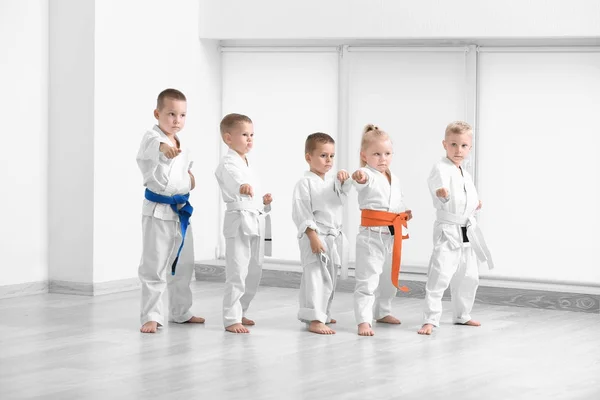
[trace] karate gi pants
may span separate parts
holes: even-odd
[[[240,232],[238,236],[226,238],[226,272],[225,293],[223,301],[223,321],[225,327],[242,322],[242,317],[245,317],[250,303],[255,296],[259,286],[262,274],[262,265],[259,259],[259,255],[260,241],[265,239],[259,236],[252,236],[246,235]]]
[[[331,320],[331,314],[330,310],[337,282],[337,270],[332,261],[333,258],[327,246],[327,242],[320,236],[321,242],[326,250],[327,260],[321,260],[321,256],[317,254],[313,254],[305,248],[301,250],[301,255],[310,254],[310,256],[302,260],[303,270],[300,287],[299,300],[300,307],[298,314],[298,319],[304,322],[319,321],[323,323],[329,323]],[[310,240],[304,235],[300,240],[300,246],[307,247],[310,249]]]
[[[168,291],[169,313],[169,320],[178,323],[183,323],[187,321],[193,316],[190,310],[193,300],[190,284],[194,268],[193,233],[191,224],[188,226],[184,246],[181,252],[176,268],[176,274],[172,277],[171,266],[177,255],[182,239],[181,230],[179,221],[163,220],[149,216],[142,216],[143,248],[142,255],[138,271],[138,275],[141,282],[141,308],[140,319],[142,324],[152,320],[164,326],[163,304],[162,299],[165,287]]]
[[[356,241],[356,258],[354,302],[355,316],[358,325],[366,321],[371,326],[373,318],[379,319],[392,314],[392,301],[396,295],[397,291],[391,280],[392,253],[394,236],[387,233],[374,232],[365,228],[358,233]]]
[[[426,293],[423,314],[423,324],[431,324],[438,327],[442,312],[442,298],[446,289],[451,285],[451,300],[454,323],[464,323],[471,320],[470,316],[479,282],[477,257],[468,242],[457,249],[451,249],[445,244],[441,245],[434,249],[430,261],[426,286]]]

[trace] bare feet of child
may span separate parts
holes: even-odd
[[[196,323],[201,324],[205,322],[205,319],[201,317],[192,316],[189,320],[186,321],[186,323]]]
[[[397,324],[401,324],[401,321],[395,317],[391,315],[389,315],[377,320],[375,320],[379,323]]]
[[[473,320],[470,320],[464,323],[457,323],[456,325],[473,326],[477,327],[482,325],[481,324],[481,323],[477,321]]]
[[[225,328],[226,330],[227,331],[233,333],[249,333],[251,332],[240,323],[236,323],[234,324],[229,326]]]
[[[149,321],[145,323],[144,323],[140,329],[140,332],[145,333],[155,333],[157,332],[158,324],[156,321]]]
[[[248,326],[252,326],[256,324],[255,323],[254,321],[249,319],[245,317],[243,317],[242,320],[242,325]]]
[[[315,320],[316,321],[311,321],[308,330],[314,333],[327,335],[334,334],[337,333],[325,324],[319,321]]]
[[[374,336],[374,331],[372,330],[371,325],[365,322],[364,322],[358,325],[358,335],[363,336]]]
[[[431,324],[424,324],[418,331],[417,333],[423,335],[431,335],[434,326]]]

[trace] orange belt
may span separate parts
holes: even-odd
[[[408,214],[406,213],[392,213],[383,211],[363,209],[361,216],[361,225],[367,227],[394,226],[394,241],[392,259],[392,264],[391,279],[394,286],[404,292],[408,292],[410,290],[405,286],[399,286],[399,278],[401,259],[402,243],[403,239],[409,239],[408,235],[402,237],[402,226],[407,228]]]

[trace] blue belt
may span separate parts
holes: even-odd
[[[189,220],[193,212],[193,208],[189,202],[189,193],[182,195],[166,196],[157,194],[146,188],[145,193],[145,198],[150,201],[163,204],[169,204],[175,213],[178,214],[180,223],[182,238],[182,242],[178,250],[177,255],[172,265],[171,269],[172,275],[175,275],[175,271],[178,260],[184,244],[187,229],[189,224]],[[178,209],[177,205],[181,204],[185,204],[182,208]]]

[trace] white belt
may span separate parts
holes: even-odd
[[[341,279],[348,279],[349,245],[346,237],[341,230],[332,226],[317,221],[317,226],[321,225],[327,228],[327,230],[319,229],[319,233],[324,236],[324,239],[331,254],[333,259],[331,260],[334,266],[339,266],[341,271],[340,275]],[[320,260],[325,263],[328,261],[329,257],[323,253],[321,253],[321,257],[325,260]],[[338,238],[341,242],[338,246]]]
[[[272,228],[270,211],[259,210],[253,201],[245,200],[240,201],[226,203],[227,211],[247,211],[252,212],[259,217],[259,237],[261,238],[259,248],[259,263],[262,265],[265,256],[272,256],[272,236],[271,238]]]
[[[233,211],[250,210],[254,210],[258,211],[257,207],[256,207],[254,202],[249,200],[241,200],[243,201],[230,202],[226,203],[227,212],[228,211]]]
[[[436,216],[438,222],[442,223],[462,226],[466,226],[468,239],[478,259],[483,262],[487,262],[488,267],[490,270],[494,268],[493,262],[491,257],[491,253],[488,248],[481,231],[474,216],[464,217],[441,210],[437,210]]]

